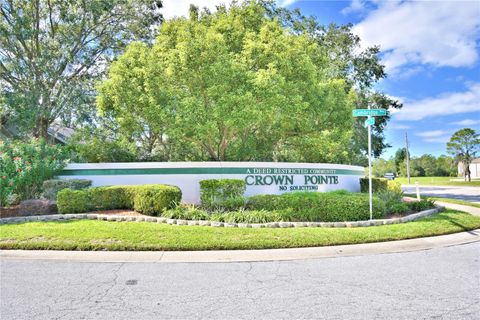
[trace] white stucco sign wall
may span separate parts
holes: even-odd
[[[59,178],[79,178],[92,180],[93,186],[154,184],[167,184],[177,186],[182,190],[182,201],[186,203],[200,203],[199,181],[207,179],[218,179],[227,178],[242,179],[247,183],[246,196],[261,194],[278,194],[296,191],[305,191],[322,192],[343,189],[354,192],[360,191],[360,185],[359,178],[364,176],[364,167],[334,164],[294,163],[262,162],[144,162],[140,163],[108,163],[86,164],[69,164],[62,172]]]

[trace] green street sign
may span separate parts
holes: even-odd
[[[367,128],[369,126],[373,125],[375,122],[375,118],[372,117],[372,118],[367,119],[364,123],[364,127]]]
[[[387,114],[387,110],[383,109],[354,109],[352,112],[354,117],[373,116],[384,116]]]

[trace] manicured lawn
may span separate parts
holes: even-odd
[[[414,185],[416,181],[421,185],[444,186],[480,186],[480,180],[472,180],[471,182],[459,181],[450,181],[453,180],[460,180],[463,178],[451,177],[412,177],[410,183]],[[404,185],[408,183],[408,179],[403,177],[399,177],[394,180],[399,182]]]
[[[480,228],[480,218],[464,213],[452,211],[447,211],[438,215],[413,222],[401,224],[361,228],[305,228],[277,229],[224,228],[190,226],[181,226],[138,222],[111,222],[92,220],[85,220],[61,222],[35,222],[0,226],[0,249],[41,249],[64,250],[193,250],[282,248],[320,246],[374,242],[404,239],[453,233]]]
[[[457,199],[445,198],[439,197],[421,196],[423,195],[419,196],[423,199],[428,199],[450,203],[457,204],[474,207],[480,208],[480,204]],[[405,196],[416,198],[416,194],[410,194],[406,193]]]

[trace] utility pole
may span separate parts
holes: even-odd
[[[410,184],[410,174],[409,157],[409,151],[408,136],[406,131],[405,133],[406,151],[406,164],[407,170],[408,184]]]

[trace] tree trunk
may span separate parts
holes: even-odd
[[[468,176],[468,182],[471,182],[471,173],[469,167],[469,165],[467,165],[466,168],[465,174],[467,178]]]
[[[48,129],[50,125],[50,120],[46,118],[42,117],[41,117],[37,119],[35,128],[34,129],[34,136],[38,138],[42,138],[46,140],[47,141],[49,141]]]

